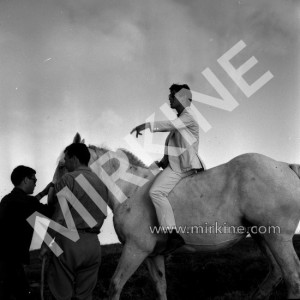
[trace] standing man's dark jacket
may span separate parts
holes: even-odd
[[[14,188],[11,193],[7,195],[1,200],[0,205],[0,260],[12,259],[21,263],[29,264],[29,249],[33,234],[33,229],[26,219],[35,212],[40,212],[46,216],[50,216],[53,210],[47,205],[41,204],[35,197],[26,195],[24,191],[18,188]]]

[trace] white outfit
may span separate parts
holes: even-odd
[[[159,121],[150,123],[150,130],[153,132],[162,132],[171,131],[166,140],[165,151],[165,155],[162,161],[165,165],[168,165],[156,178],[149,192],[153,203],[155,207],[160,226],[172,228],[176,226],[173,210],[168,200],[168,195],[178,182],[183,178],[192,174],[196,169],[205,169],[204,165],[201,160],[198,154],[199,138],[199,126],[190,107],[188,106],[183,111],[175,120],[169,121]]]

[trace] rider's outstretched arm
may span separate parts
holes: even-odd
[[[139,125],[133,129],[130,133],[131,134],[135,132],[136,132],[136,137],[137,139],[139,135],[142,135],[141,131],[146,130],[144,129],[150,128],[150,123],[144,123],[140,125]]]

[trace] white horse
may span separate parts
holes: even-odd
[[[257,154],[245,154],[235,158],[227,163],[183,179],[178,184],[169,195],[169,199],[174,212],[177,226],[183,230],[180,234],[187,244],[179,250],[184,252],[207,251],[213,251],[231,246],[245,237],[249,232],[271,264],[269,274],[259,287],[252,295],[252,299],[267,299],[279,282],[283,278],[287,287],[288,299],[300,299],[300,263],[293,247],[292,239],[300,218],[300,192],[299,165],[291,165]],[[119,263],[111,281],[109,293],[110,299],[118,300],[124,285],[141,264],[145,260],[155,285],[159,300],[167,300],[165,270],[163,251],[166,246],[166,234],[151,231],[158,225],[154,207],[149,197],[148,192],[154,178],[153,173],[140,161],[128,151],[123,150],[130,162],[125,174],[143,178],[146,183],[140,186],[118,178],[116,183],[126,197],[126,201],[120,201],[108,186],[108,204],[114,215],[114,226],[120,241],[124,245]],[[117,153],[106,149],[93,146],[89,146],[91,156],[90,165],[108,153],[114,154],[101,165],[100,177],[104,174],[113,177],[120,167],[117,157]],[[54,180],[59,180],[65,171],[62,167],[63,162],[59,163],[54,176]],[[80,136],[76,135],[73,142],[82,142]],[[222,228],[216,227],[223,224]]]

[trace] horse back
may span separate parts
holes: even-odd
[[[174,212],[177,226],[192,227],[198,226],[206,228],[217,224],[233,226],[246,226],[246,224],[264,225],[268,223],[274,225],[285,225],[288,216],[292,218],[290,228],[291,232],[298,223],[300,215],[300,180],[286,163],[276,161],[263,155],[250,153],[242,155],[235,158],[227,163],[183,179],[178,184],[169,195],[169,199]],[[235,235],[223,236],[217,238],[221,242],[231,238],[235,238]],[[216,235],[210,235],[208,239],[213,243],[216,239]],[[195,238],[189,237],[192,242],[199,240],[199,237]]]

